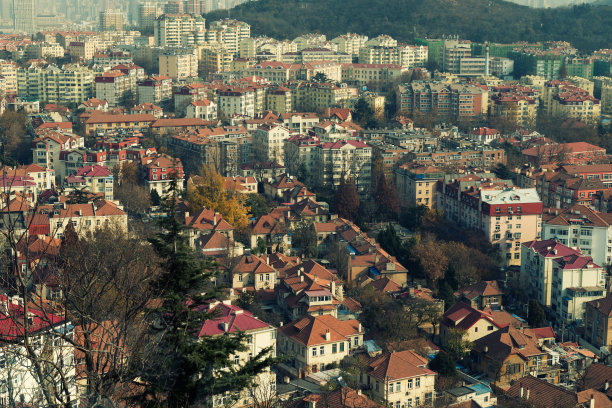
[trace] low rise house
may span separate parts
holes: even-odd
[[[592,408],[597,408],[602,407],[607,408],[612,407],[612,403],[605,394],[593,389],[581,391],[570,391],[555,385],[545,380],[530,375],[519,379],[510,387],[506,393],[507,397],[521,404],[531,404],[537,406],[551,407]]]
[[[213,301],[202,311],[211,314],[216,317],[205,321],[197,333],[198,338],[206,336],[221,336],[231,333],[243,332],[246,336],[245,349],[232,356],[235,368],[242,366],[252,358],[267,348],[271,348],[269,355],[273,357],[276,353],[276,344],[277,332],[274,327],[258,319],[249,312],[237,306],[233,305],[228,301]],[[271,400],[276,398],[276,375],[267,367],[254,378],[254,389],[234,390],[240,395],[234,406],[239,407],[245,407],[252,406],[254,402],[254,393],[259,399]],[[229,393],[224,395],[214,395],[212,403],[212,407],[222,407],[232,399]]]
[[[154,157],[152,156],[141,158],[141,164],[144,170],[145,176],[145,185],[149,193],[155,189],[161,198],[167,193],[173,176],[177,178],[177,187],[178,191],[183,191],[184,176],[183,167],[180,159],[171,157],[164,155],[159,155]]]
[[[364,331],[360,323],[356,320],[350,320],[340,321],[332,316],[313,316],[307,315],[279,328],[279,334],[277,344],[279,354],[287,355],[291,359],[288,365],[300,373],[308,373],[321,371],[332,365],[336,365],[353,351],[363,346],[363,339]]]
[[[389,406],[397,407],[428,406],[434,402],[436,372],[427,369],[428,360],[411,350],[386,353],[368,359],[365,368],[361,370],[359,378],[361,384],[371,388],[373,396],[383,401]]]
[[[440,326],[441,341],[444,344],[452,337],[455,332],[463,334],[463,339],[468,341],[473,342],[487,335],[500,329],[500,325],[495,322],[491,314],[473,308],[462,302],[458,302],[444,313]]]
[[[481,281],[477,283],[460,289],[454,293],[455,299],[458,301],[462,301],[468,303],[473,308],[482,310],[487,307],[491,307],[495,308],[502,305],[502,297],[503,293],[496,281]]]
[[[537,337],[534,332],[529,329],[517,329],[512,326],[507,326],[474,341],[471,354],[472,369],[478,372],[485,373],[493,382],[497,386],[504,386],[529,374],[544,378],[552,382],[558,382],[561,368],[557,359],[554,355],[547,353],[545,349],[539,346]]]
[[[264,289],[274,289],[277,278],[277,274],[275,269],[267,263],[267,256],[263,257],[247,254],[239,257],[234,262],[235,266],[231,270],[229,278],[231,287],[235,289],[240,289],[249,288],[256,291]]]
[[[113,174],[105,166],[91,165],[79,169],[73,174],[67,177],[65,181],[67,191],[73,191],[77,190],[90,192],[94,194],[102,194],[106,200],[113,200]]]

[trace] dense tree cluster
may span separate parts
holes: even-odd
[[[612,47],[611,37],[606,34],[612,21],[612,6],[581,5],[565,8],[533,9],[503,1],[465,0],[459,3],[453,0],[380,0],[373,1],[354,0],[348,8],[344,2],[332,2],[321,0],[262,0],[241,5],[232,10],[232,16],[252,25],[254,34],[289,39],[311,32],[320,32],[332,37],[350,32],[362,33],[371,37],[382,34],[388,34],[400,41],[409,41],[416,36],[439,38],[449,33],[449,27],[460,37],[479,42],[488,41],[507,43],[519,41],[552,41],[562,38],[584,51]],[[206,15],[211,21],[227,17],[226,10],[220,10]]]

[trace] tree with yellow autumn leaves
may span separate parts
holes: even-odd
[[[219,212],[224,218],[228,222],[236,229],[241,229],[246,227],[248,223],[248,215],[250,208],[245,205],[245,200],[242,194],[234,191],[229,191],[225,189],[224,178],[219,174],[210,166],[204,165],[199,175],[192,175],[187,182],[187,193],[186,197],[189,203],[189,210],[194,213],[204,208]]]

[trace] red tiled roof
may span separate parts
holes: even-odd
[[[385,382],[393,380],[399,380],[413,377],[429,375],[437,375],[434,371],[429,370],[427,367],[428,360],[421,356],[410,350],[387,353],[372,358],[369,362],[367,370],[368,374],[373,377],[381,380]]]
[[[247,332],[253,330],[259,330],[269,328],[271,326],[255,317],[249,312],[237,306],[214,302],[210,306],[206,312],[215,314],[215,319],[206,320],[198,333],[198,337],[207,336],[214,336],[226,333],[235,333],[239,331]],[[227,324],[227,330],[223,327]]]
[[[307,315],[286,325],[282,326],[279,330],[286,336],[298,342],[307,346],[336,342],[341,341],[346,341],[348,336],[353,336],[364,332],[359,330],[361,324],[356,320],[349,320],[341,321],[330,315],[315,316]],[[326,334],[328,331],[330,340],[326,340]]]

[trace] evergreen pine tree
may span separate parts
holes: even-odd
[[[219,296],[212,279],[219,271],[214,261],[199,259],[189,246],[183,231],[184,227],[178,220],[176,206],[178,197],[177,180],[173,178],[168,196],[162,203],[167,215],[161,222],[162,231],[150,241],[159,256],[164,271],[154,284],[164,292],[160,307],[154,310],[155,320],[155,336],[158,340],[158,346],[145,364],[146,368],[143,378],[149,386],[148,395],[164,400],[168,407],[186,407],[194,405],[211,405],[212,396],[242,389],[250,385],[256,375],[276,361],[268,356],[270,349],[265,349],[241,366],[235,368],[231,357],[238,352],[246,350],[244,333],[197,337],[199,330],[207,319],[213,319],[215,315],[204,311],[208,301]]]

